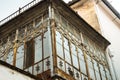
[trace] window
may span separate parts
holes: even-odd
[[[84,61],[80,61],[80,65],[81,71],[82,73],[86,74],[86,69],[85,62]]]
[[[103,80],[107,79],[106,78],[105,75],[105,71],[103,66],[100,64],[100,69],[102,77]]]
[[[106,68],[105,67],[106,73],[108,80],[111,80],[111,77],[108,69]]]
[[[24,64],[24,68],[27,68],[33,65],[34,63],[34,40],[33,39],[25,43],[25,49],[26,49],[25,54],[25,58],[24,61],[25,59]]]
[[[69,46],[68,39],[66,38],[64,38],[64,49],[65,57],[65,61],[66,61],[71,64],[71,59],[70,55]]]
[[[94,67],[97,80],[101,80],[99,71],[97,62],[94,60],[93,59],[94,65]]]
[[[63,53],[62,38],[61,35],[57,30],[56,32],[56,43],[57,51],[57,55],[62,58],[64,58]]]
[[[49,35],[47,31],[46,33],[44,33],[43,41],[44,53],[43,52],[44,57],[42,58],[48,58],[46,57],[50,56],[50,52],[49,39]]]
[[[24,55],[24,46],[22,45],[18,48],[17,53],[16,66],[17,67],[21,69],[23,69],[23,65]]]
[[[35,63],[41,60],[42,60],[42,40],[41,36],[37,36],[39,37],[35,38]]]
[[[63,56],[63,48],[61,44],[57,43],[56,46],[57,44],[56,48],[57,46],[57,55],[61,57],[61,58],[65,58]]]
[[[6,62],[9,64],[13,65],[13,49],[11,49],[8,54]]]
[[[71,44],[71,50],[72,54],[73,66],[76,66],[74,67],[79,68],[78,64],[78,60],[76,48],[74,44]]]
[[[86,74],[86,67],[83,54],[82,50],[79,48],[78,49],[78,54],[79,58],[80,62],[79,60],[80,64],[80,68],[82,73]]]
[[[93,65],[91,59],[92,58],[88,55],[87,54],[87,59],[88,65],[90,76],[93,80],[95,79],[95,75],[94,77],[95,73],[94,75]]]

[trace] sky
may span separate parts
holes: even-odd
[[[22,7],[28,3],[34,0],[0,0],[0,20],[1,20],[5,18],[11,14],[19,9],[19,7]],[[66,2],[71,1],[69,0],[63,0]]]
[[[120,0],[108,0],[119,13],[120,13]]]
[[[34,0],[0,0],[0,20],[4,19],[5,18],[11,14],[19,9],[19,7],[22,7],[28,3]],[[120,0],[108,0],[120,13],[119,7],[120,9],[120,4],[119,6]],[[66,2],[72,1],[70,0],[63,0]]]

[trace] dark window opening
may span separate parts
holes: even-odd
[[[33,65],[34,63],[34,57],[35,53],[34,55],[35,51],[34,52],[35,48],[34,40],[33,39],[25,43],[25,51],[26,49],[25,53],[24,57],[25,55],[24,64],[24,68],[27,68]]]

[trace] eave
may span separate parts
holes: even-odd
[[[102,0],[107,7],[120,19],[120,15],[118,11],[106,0]]]

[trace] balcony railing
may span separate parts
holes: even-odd
[[[42,0],[34,0],[32,1],[26,5],[21,8],[18,9],[20,10],[18,10],[12,14],[0,21],[0,26],[9,21],[23,12],[27,10],[41,1]]]

